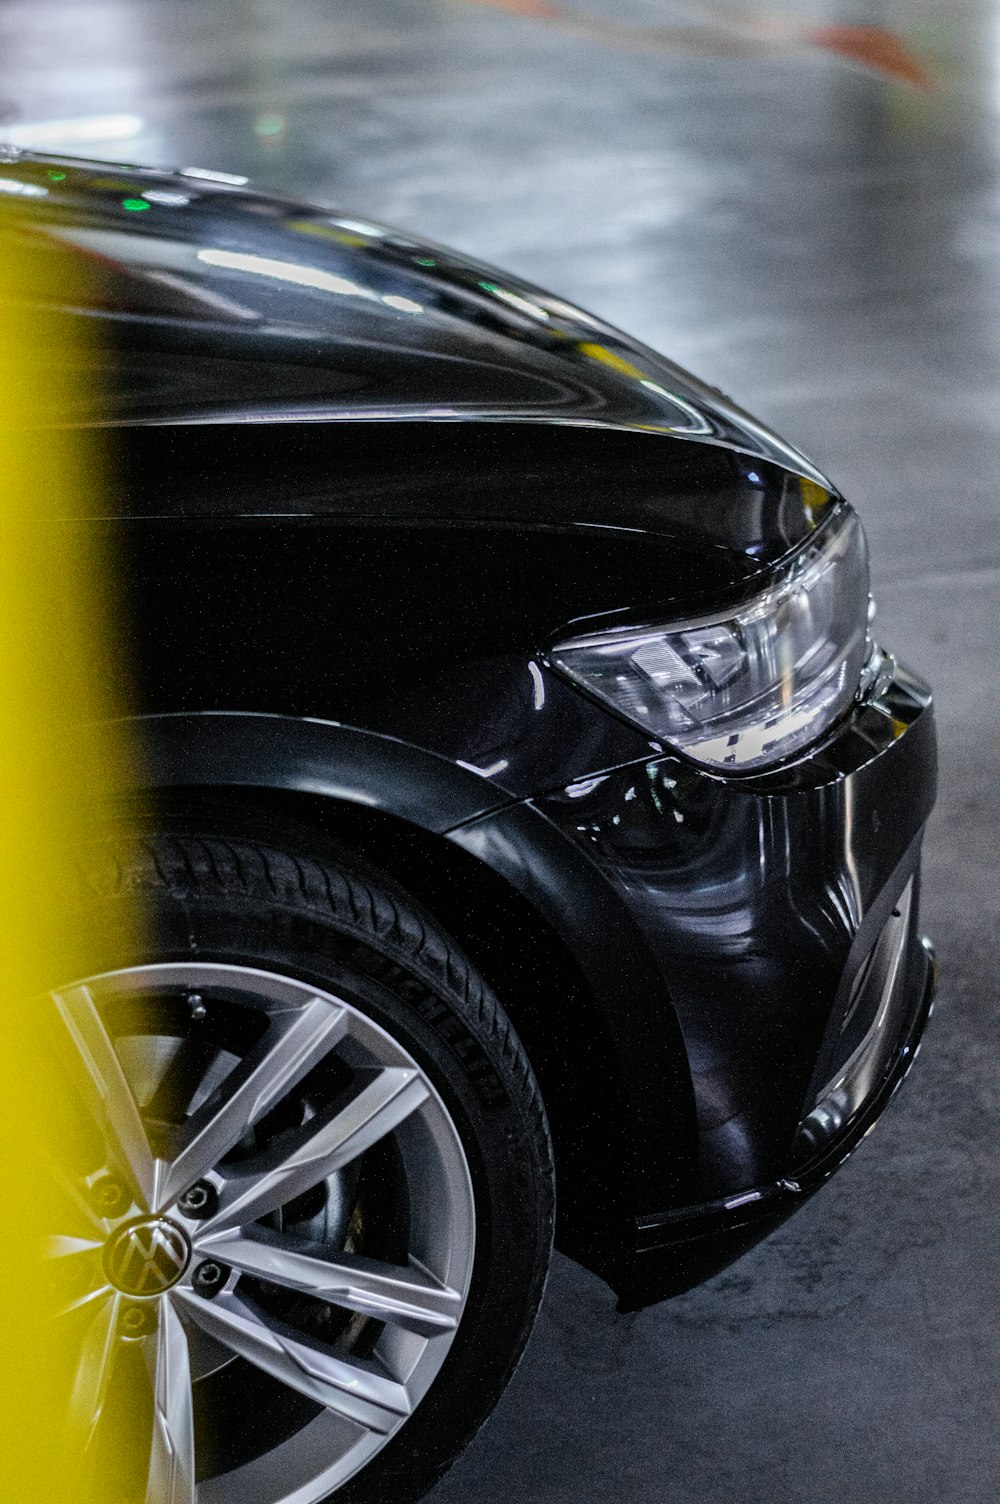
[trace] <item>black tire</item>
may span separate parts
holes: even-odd
[[[514,1371],[534,1322],[548,1270],[554,1224],[554,1179],[550,1139],[538,1087],[523,1049],[498,1000],[456,944],[409,895],[330,843],[290,825],[265,841],[230,834],[203,817],[149,833],[135,830],[100,837],[80,857],[76,903],[92,937],[107,933],[116,908],[141,914],[144,934],[127,955],[106,953],[108,941],[83,941],[77,976],[157,961],[217,961],[275,970],[349,998],[409,1051],[431,1078],[459,1131],[472,1175],[477,1221],[476,1252],[471,1290],[461,1324],[443,1368],[412,1416],[369,1464],[333,1494],[338,1504],[410,1504],[431,1488],[491,1413]]]

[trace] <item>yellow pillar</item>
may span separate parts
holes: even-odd
[[[71,980],[78,925],[64,878],[86,823],[110,797],[125,748],[114,732],[103,734],[86,760],[67,729],[70,722],[106,717],[109,710],[108,574],[70,522],[99,479],[94,447],[71,429],[45,425],[87,392],[80,374],[86,356],[64,331],[73,321],[39,315],[31,306],[65,292],[74,274],[57,253],[33,254],[29,240],[9,226],[0,232],[0,1344],[0,1500],[28,1504],[126,1498],[121,1477],[95,1471],[66,1422],[66,1403],[80,1364],[79,1327],[62,1316],[58,1261],[45,1257],[45,1238],[68,1225],[59,1176],[70,1172],[75,1124],[46,1035],[44,989]]]

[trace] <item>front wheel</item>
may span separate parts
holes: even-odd
[[[93,1124],[75,1147],[63,1225],[51,1231],[80,1348],[70,1422],[96,1467],[151,1504],[313,1504],[334,1494],[339,1504],[405,1504],[425,1493],[490,1412],[514,1369],[537,1310],[550,1254],[553,1219],[553,1164],[544,1114],[528,1061],[496,998],[453,943],[409,897],[332,850],[318,855],[297,836],[266,844],[194,829],[110,838],[81,855],[80,904],[140,909],[144,939],[127,954],[86,955],[76,979],[58,979],[45,1005],[58,1024],[70,1090]],[[119,1416],[127,1413],[131,1472],[123,1463]]]

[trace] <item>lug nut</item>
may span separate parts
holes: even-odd
[[[214,1214],[218,1204],[218,1197],[214,1186],[209,1181],[198,1181],[178,1198],[177,1207],[181,1214],[189,1218],[198,1220],[205,1219]]]
[[[125,1306],[120,1315],[119,1323],[122,1336],[128,1339],[138,1339],[152,1334],[157,1328],[157,1314],[155,1305],[133,1303]]]
[[[230,1271],[228,1267],[214,1260],[205,1260],[195,1269],[192,1276],[192,1285],[202,1295],[210,1297],[218,1293],[228,1279]]]
[[[90,1194],[96,1210],[102,1218],[113,1219],[123,1214],[132,1203],[132,1196],[120,1180],[108,1173],[99,1177],[90,1187]]]

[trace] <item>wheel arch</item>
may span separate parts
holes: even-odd
[[[397,882],[436,916],[493,986],[532,1060],[552,1127],[559,1195],[557,1246],[615,1284],[631,1256],[636,1216],[681,1200],[697,1154],[692,1084],[681,1036],[661,977],[627,909],[595,867],[529,804],[506,803],[489,781],[411,745],[342,725],[272,716],[204,713],[135,718],[139,753],[129,796],[171,818],[195,814],[260,835],[261,819],[276,837],[289,832],[330,841]]]

